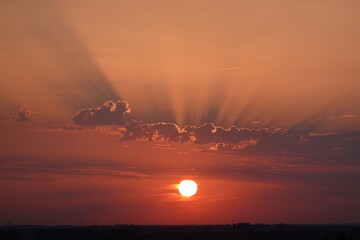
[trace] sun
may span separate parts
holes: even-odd
[[[198,188],[196,183],[192,180],[182,180],[178,186],[179,193],[184,196],[189,197],[193,196],[197,191]]]

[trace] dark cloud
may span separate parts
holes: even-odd
[[[125,101],[119,101],[115,102],[111,101],[106,101],[102,106],[95,108],[88,108],[80,110],[73,118],[74,123],[79,125],[86,126],[107,125],[111,125],[113,124],[118,125],[122,125],[127,121],[127,117],[130,112],[129,104]]]
[[[122,140],[139,140],[156,141],[161,140],[175,142],[179,142],[182,140],[182,136],[181,131],[177,125],[173,123],[159,123],[153,124],[140,122],[133,120],[131,122],[127,123],[122,131]]]
[[[33,119],[33,114],[31,110],[30,111],[26,105],[23,105],[18,112],[14,115],[7,115],[0,117],[0,120],[12,121],[21,122],[27,122]]]
[[[326,119],[330,119],[345,118],[354,118],[357,116],[354,114],[345,114],[343,115],[335,115],[324,118]]]
[[[158,123],[154,124],[139,122],[133,120],[121,129],[121,140],[167,141],[178,143],[209,144],[213,144],[213,147],[207,147],[208,151],[232,154],[259,156],[280,156],[289,157],[292,159],[297,158],[300,163],[310,162],[317,163],[326,163],[336,161],[341,164],[356,164],[357,159],[360,159],[360,131],[356,131],[345,133],[314,134],[314,133],[295,134],[285,129],[273,129],[265,128],[253,129],[232,127],[228,129],[221,127],[216,127],[213,123],[208,123],[198,126],[188,126],[182,129],[173,123]]]
[[[87,126],[69,125],[64,125],[62,126],[48,126],[44,129],[46,130],[53,131],[79,131],[90,130],[94,130],[97,128],[93,126]]]
[[[26,105],[23,105],[20,110],[15,116],[15,118],[14,116],[15,121],[20,122],[25,122],[30,121],[32,116],[32,112],[28,109]]]
[[[213,151],[226,152],[232,152],[236,150],[237,150],[237,146],[234,144],[228,143],[230,144],[227,144],[222,142],[220,143],[215,144],[212,148],[209,149]]]
[[[249,146],[258,144],[258,140],[251,139],[251,140],[242,141],[237,144],[220,142],[221,143],[216,143],[214,146],[209,149],[210,151],[221,152],[229,153],[233,153],[245,148],[249,147]]]
[[[81,109],[74,117],[74,122],[79,125],[84,126],[109,125],[113,124],[122,125],[118,133],[122,141],[143,141],[162,142],[189,143],[205,145],[206,151],[255,156],[282,156],[292,158],[290,159],[298,158],[300,162],[309,161],[325,163],[331,161],[337,161],[345,163],[356,163],[356,159],[360,159],[360,131],[354,131],[346,133],[320,133],[302,132],[301,134],[287,129],[279,128],[240,128],[233,126],[229,128],[225,128],[221,126],[216,126],[212,123],[205,123],[199,126],[189,125],[181,129],[174,123],[167,123],[163,122],[155,123],[147,123],[140,121],[133,120],[126,122],[127,117],[130,110],[128,104],[124,101],[113,102],[108,100],[102,106],[95,108]]]
[[[252,141],[250,140],[249,144],[245,144],[241,142],[237,144],[229,143],[216,143],[210,150],[214,151],[245,155],[257,155],[278,156],[297,157],[299,158],[298,163],[331,163],[329,162],[340,164],[356,164],[360,158],[360,131],[348,132],[350,133],[315,134],[293,135],[287,132],[284,132],[280,134],[270,134]]]
[[[217,127],[212,123],[207,123],[197,126],[189,125],[182,129],[173,123],[156,123],[154,124],[141,122],[133,120],[125,125],[121,132],[123,140],[162,140],[175,142],[179,143],[190,142],[198,144],[217,143],[221,142],[226,143],[238,143],[244,141],[248,141],[275,135],[281,135],[287,131],[283,129],[278,129],[263,128],[259,129],[239,128],[234,126],[228,129],[221,127]]]
[[[198,127],[188,127],[187,130],[188,131],[192,133],[193,133],[195,142],[201,144],[201,143],[216,142],[217,139],[216,134],[216,128],[213,123],[206,123]]]

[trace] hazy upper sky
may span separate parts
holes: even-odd
[[[360,194],[354,183],[359,183],[360,95],[360,2],[355,0],[280,1],[204,0],[187,1],[157,0],[89,0],[31,1],[0,1],[0,165],[0,185],[4,196],[0,196],[1,225],[11,220],[20,224],[169,223],[173,224],[234,222],[238,221],[311,223],[330,222],[359,222]],[[191,200],[179,197],[174,186],[183,178],[193,178],[199,181],[199,194]],[[108,100],[115,101],[122,100],[128,102],[131,113],[119,110],[124,118],[88,109],[102,106]],[[155,125],[160,122],[194,127],[182,131],[172,125]],[[131,119],[145,122],[151,125],[124,125]],[[213,123],[222,129],[206,125],[202,128],[195,127],[205,123]],[[86,109],[84,114],[73,120],[80,109]],[[88,115],[93,111],[95,117],[91,120]],[[240,129],[225,130],[233,125]],[[248,133],[240,128],[250,128]]]

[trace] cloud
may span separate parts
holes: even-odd
[[[16,114],[12,116],[10,115],[6,115],[2,117],[0,117],[0,120],[9,120],[17,122],[26,122],[30,121],[33,117],[34,114],[33,113],[26,105],[22,105],[20,109]]]
[[[243,141],[237,144],[227,143],[222,143],[224,142],[217,143],[209,149],[212,151],[217,152],[233,153],[245,148],[249,147],[249,146],[258,144],[258,142],[259,140],[250,139],[252,140]]]
[[[289,130],[276,128],[272,129],[268,128],[238,128],[234,126],[228,129],[221,127],[216,127],[213,123],[208,123],[198,126],[188,126],[182,129],[173,123],[158,123],[154,124],[139,122],[134,120],[124,126],[120,131],[120,139],[124,141],[132,140],[141,141],[187,143],[206,145],[212,144],[213,145],[205,148],[206,151],[230,154],[252,156],[279,156],[295,159],[300,163],[325,163],[337,160],[339,164],[356,164],[357,159],[360,159],[360,131],[355,131],[347,133],[338,133],[318,134],[314,133],[294,134]]]
[[[137,121],[133,120],[123,126],[125,127],[121,131],[122,135],[121,140],[141,140],[154,141],[158,141],[163,140],[161,141],[181,142],[183,137],[180,128],[176,124],[172,123],[163,123],[163,122],[152,124]],[[185,138],[187,137],[185,134]]]
[[[212,152],[252,156],[275,156],[288,157],[292,159],[297,158],[299,162],[312,161],[318,163],[323,163],[336,160],[343,163],[356,163],[356,159],[360,159],[360,131],[355,131],[344,133],[314,133],[310,132],[296,133],[287,129],[281,128],[240,128],[233,126],[229,128],[225,128],[221,126],[216,126],[212,123],[205,123],[199,126],[191,125],[181,128],[177,124],[164,122],[154,123],[148,123],[136,120],[126,121],[130,109],[128,103],[124,101],[113,102],[108,100],[102,106],[95,108],[81,109],[74,117],[74,122],[79,125],[84,126],[109,125],[112,124],[121,125],[120,128],[111,131],[119,135],[120,140],[125,141],[146,141],[159,143],[164,142],[200,144],[205,151]],[[79,130],[76,128],[70,128],[69,130]]]
[[[69,125],[64,125],[62,126],[47,126],[46,128],[42,128],[42,130],[51,131],[79,131],[92,130],[96,130],[97,128],[93,126],[87,126]]]
[[[346,114],[344,115],[335,115],[324,118],[327,119],[331,119],[346,118],[354,118],[357,116],[353,114]]]
[[[119,101],[115,102],[111,101],[106,101],[102,106],[95,108],[88,108],[80,110],[73,118],[74,123],[83,126],[111,125],[115,124],[116,125],[121,125],[125,123],[128,115],[131,111],[129,105],[126,101]]]
[[[226,152],[232,152],[238,149],[237,145],[233,144],[228,144],[221,142],[222,143],[218,143],[214,145],[214,146],[209,149],[213,151]]]
[[[255,139],[235,144],[233,143],[216,143],[208,149],[215,152],[243,155],[257,155],[294,157],[298,158],[298,163],[322,163],[337,162],[337,164],[357,164],[358,159],[360,159],[360,131],[354,131],[348,133],[314,134],[294,135],[287,132],[284,132],[280,134],[271,134]]]
[[[28,109],[26,105],[23,105],[20,110],[14,117],[15,121],[20,122],[25,122],[30,121],[32,116],[32,112]]]
[[[6,115],[2,117],[0,117],[0,120],[10,121],[21,122],[21,123],[31,121],[34,115],[32,111],[28,109],[29,108],[25,105],[22,105],[19,111],[14,115]]]
[[[212,123],[205,123],[199,126],[189,125],[181,129],[174,123],[157,123],[153,124],[149,123],[145,123],[140,121],[133,120],[125,125],[120,131],[122,140],[145,140],[154,141],[158,140],[169,141],[179,143],[183,143],[190,142],[198,144],[219,143],[221,142],[226,143],[238,143],[246,141],[255,141],[258,139],[278,135],[282,135],[286,133],[286,129],[274,128],[260,128],[256,129],[244,128],[238,128],[234,126],[230,128],[226,129],[220,126],[216,126]]]

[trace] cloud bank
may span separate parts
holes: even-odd
[[[170,123],[160,123],[152,124],[133,121],[123,126],[125,127],[120,130],[122,140],[140,140],[155,141],[160,140],[169,141],[177,143],[214,144],[210,149],[211,151],[238,154],[290,156],[302,156],[310,159],[317,158],[318,160],[345,159],[355,159],[360,156],[360,131],[356,131],[348,133],[340,133],[318,134],[310,133],[301,135],[292,133],[286,129],[272,128],[260,128],[256,129],[232,127],[228,129],[208,123],[198,126],[190,126],[180,129],[176,124]]]
[[[113,102],[108,100],[102,106],[95,108],[81,109],[74,117],[74,122],[79,125],[84,126],[109,125],[113,124],[121,126],[118,131],[121,141],[143,141],[158,142],[189,143],[203,145],[207,145],[206,150],[210,152],[217,152],[230,154],[249,155],[285,156],[300,157],[301,161],[310,159],[324,162],[336,160],[343,160],[345,164],[351,162],[355,163],[360,157],[360,131],[354,131],[346,133],[336,133],[318,134],[309,132],[305,132],[301,134],[296,134],[287,129],[279,128],[239,128],[235,126],[229,128],[225,128],[221,126],[216,126],[212,123],[205,123],[199,126],[190,125],[183,128],[179,128],[178,124],[161,122],[157,123],[147,123],[135,120],[128,121],[130,110],[128,103],[124,101]]]

